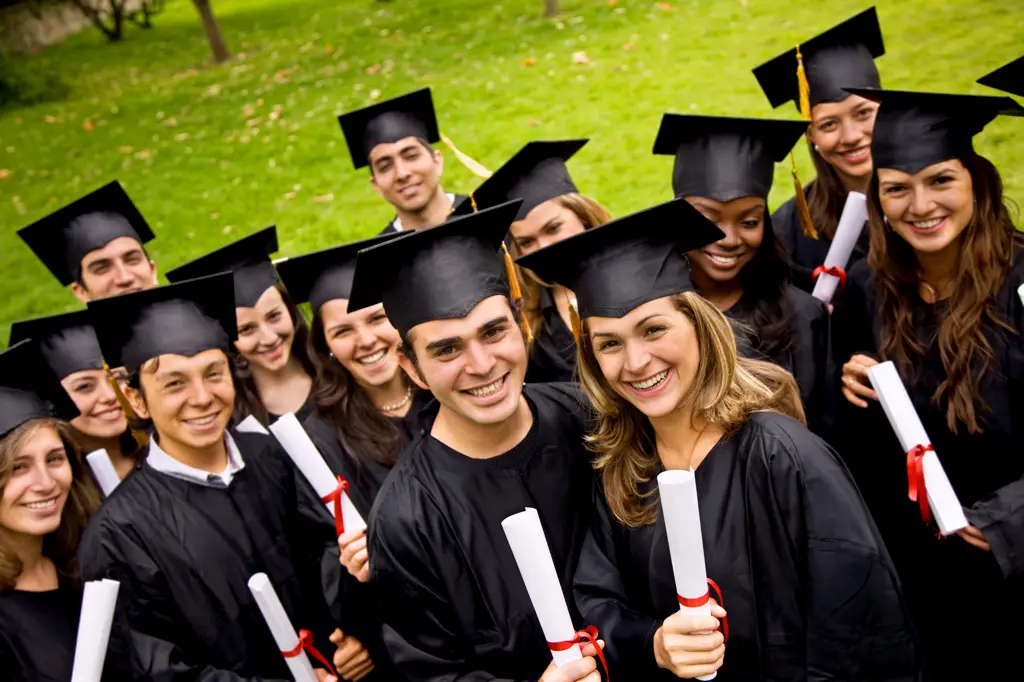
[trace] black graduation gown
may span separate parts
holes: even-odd
[[[398,219],[397,214],[376,236],[380,236],[396,232],[395,221]],[[462,203],[464,201],[468,199],[468,195],[453,194],[452,209],[453,211],[459,207]]]
[[[979,388],[991,411],[981,414],[983,433],[971,435],[962,425],[956,435],[947,428],[944,415],[930,400],[945,375],[934,336],[947,308],[945,301],[929,305],[915,295],[912,303],[915,325],[928,354],[915,364],[918,376],[902,379],[970,523],[980,528],[992,547],[991,553],[972,547],[957,536],[939,540],[934,529],[924,526],[916,504],[908,500],[905,455],[878,402],[869,401],[869,409],[856,408],[840,397],[844,455],[861,486],[901,574],[912,613],[920,627],[936,680],[1002,680],[1021,676],[1018,647],[1024,638],[1024,466],[1024,312],[1016,290],[1024,281],[1024,253],[1018,252],[1016,266],[1009,272],[996,300],[995,310],[1016,332],[1008,332],[986,322],[985,332],[994,350],[994,363]],[[874,277],[866,262],[852,269],[844,303],[836,312],[836,362],[844,362],[857,352],[877,357],[880,340]],[[983,632],[964,647],[963,606],[969,593],[977,601]]]
[[[817,226],[820,238],[816,239],[804,235],[799,219],[795,198],[789,199],[770,216],[775,235],[785,247],[789,255],[794,283],[797,287],[809,293],[814,287],[813,270],[824,263],[831,241],[823,232],[822,226]],[[847,267],[847,272],[857,262],[867,257],[869,247],[869,234],[867,225],[865,225]],[[805,195],[809,195],[813,181],[805,187]],[[841,296],[841,292],[837,291],[836,300]]]
[[[288,669],[247,587],[248,579],[257,572],[267,573],[296,629],[310,629],[318,648],[329,658],[335,647],[327,640],[334,628],[318,586],[318,563],[325,533],[333,536],[333,527],[314,527],[298,514],[294,468],[274,439],[259,434],[232,433],[245,464],[226,489],[208,487],[164,474],[145,464],[122,482],[91,520],[78,551],[83,580],[110,578],[120,581],[119,603],[124,606],[137,657],[149,676],[162,680],[242,681],[291,678]],[[108,656],[128,654],[110,649]]]
[[[309,394],[299,410],[294,413],[297,420],[301,423],[316,411],[315,403],[312,388]],[[268,412],[268,425],[276,422],[282,415],[274,414]]]
[[[695,471],[707,571],[721,588],[731,634],[718,680],[793,682],[808,680],[916,681],[920,676],[911,629],[896,574],[872,520],[846,468],[829,446],[792,419],[775,413],[758,413],[732,437],[721,439]],[[613,517],[600,485],[595,485],[595,516],[580,558],[575,581],[576,598],[584,623],[596,625],[604,642],[613,680],[675,680],[672,674],[657,667],[653,647],[654,636],[663,621],[679,609],[663,518],[648,526],[628,529]],[[656,501],[656,475],[646,485]]]
[[[532,347],[525,381],[532,383],[569,382],[574,380],[576,361],[576,345],[571,331],[564,323],[549,289],[542,286],[540,295],[541,311],[544,323],[541,333],[536,335]]]
[[[503,455],[487,460],[469,459],[429,436],[429,429],[413,444],[382,487],[371,515],[369,533],[372,580],[378,590],[384,638],[394,662],[411,682],[537,680],[552,659],[500,522],[530,506],[538,510],[567,601],[571,606],[571,582],[590,515],[591,457],[582,444],[586,411],[570,385],[526,385],[524,391],[535,421],[524,440]]]

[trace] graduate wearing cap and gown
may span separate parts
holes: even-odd
[[[582,440],[586,410],[569,384],[522,385],[527,363],[525,340],[511,308],[508,271],[499,250],[519,206],[518,200],[360,251],[348,309],[355,310],[380,303],[404,341],[402,367],[437,399],[424,412],[422,429],[380,489],[369,518],[369,556],[371,581],[377,590],[384,639],[394,663],[410,681],[538,680],[552,664],[552,658],[501,525],[504,518],[534,506],[540,515],[565,596],[571,604],[571,580],[588,519],[591,460]]]
[[[369,167],[371,183],[380,196],[395,208],[397,214],[379,234],[425,229],[441,223],[465,200],[465,196],[446,193],[440,183],[443,167],[442,153],[431,146],[441,140],[430,88],[419,90],[342,115],[338,117],[355,169]]]
[[[530,141],[472,193],[471,199],[460,206],[456,213],[467,214],[477,209],[489,208],[517,198],[523,201],[509,231],[509,250],[515,256],[523,255],[608,221],[611,217],[607,209],[591,198],[580,194],[565,165],[589,140]],[[523,300],[521,312],[529,324],[532,340],[526,380],[531,383],[572,381],[575,367],[576,350],[569,324],[569,305],[572,293],[560,286],[541,282],[527,272],[522,280]]]
[[[1015,230],[1003,201],[998,170],[974,151],[972,138],[1000,113],[1024,116],[1024,109],[1009,98],[860,89],[854,92],[881,101],[872,146],[876,175],[869,198],[872,255],[850,271],[846,296],[834,314],[836,363],[844,365],[838,418],[847,428],[842,450],[856,476],[896,562],[936,680],[999,680],[1013,678],[1020,667],[1018,648],[1024,634],[1020,613],[1024,605],[1024,377],[1024,308],[1018,290],[1024,282],[1024,238]],[[885,360],[893,361],[971,526],[955,536],[939,539],[908,494],[907,459],[869,385],[866,368]],[[959,596],[969,591],[980,596],[985,625],[981,634],[965,644]]]
[[[228,354],[235,331],[235,304],[231,276],[222,274],[92,303],[89,308],[105,359],[130,373],[128,396],[140,417],[152,420],[154,432],[146,462],[118,486],[89,523],[78,554],[83,579],[118,579],[136,654],[150,680],[289,680],[287,666],[246,584],[252,574],[267,573],[294,627],[311,630],[315,645],[330,657],[332,625],[319,585],[318,562],[324,543],[334,536],[332,524],[313,524],[300,514],[294,467],[275,440],[267,435],[226,431],[234,399]],[[113,649],[107,656],[129,655]]]
[[[813,270],[823,264],[839,221],[849,191],[866,192],[872,169],[869,146],[876,105],[844,90],[851,87],[880,87],[879,75],[874,60],[884,54],[885,50],[875,7],[872,7],[754,69],[753,72],[774,109],[792,100],[809,126],[806,134],[818,178],[801,187],[793,169],[797,195],[773,212],[772,222],[777,235],[789,254],[797,287],[811,292],[814,285]],[[849,266],[866,256],[868,247],[867,232],[865,228],[851,258]]]
[[[977,83],[993,88],[1024,98],[1024,55],[1013,61],[978,79]]]
[[[82,302],[137,291],[157,286],[156,268],[144,245],[155,238],[147,222],[117,181],[113,181],[20,230],[18,234],[63,286],[71,286],[72,293]]]
[[[234,284],[238,337],[234,344],[238,357],[236,364],[237,406],[232,418],[235,425],[251,414],[262,424],[272,423],[283,414],[293,411],[301,419],[312,411],[312,377],[314,372],[306,347],[308,328],[297,306],[281,284],[270,256],[278,250],[276,226],[270,226],[166,272],[169,281],[178,282],[223,272],[232,272]]]
[[[831,399],[830,382],[829,311],[823,303],[791,284],[785,253],[779,247],[766,206],[773,178],[774,164],[781,161],[804,132],[805,122],[793,121],[665,114],[654,147],[654,154],[675,155],[672,183],[675,196],[685,198],[726,234],[722,240],[690,252],[689,260],[696,289],[729,317],[743,324],[737,331],[743,354],[777,363],[792,373],[797,381],[810,429],[823,437],[832,414],[825,404]]]
[[[739,357],[728,323],[712,304],[693,292],[684,252],[717,241],[723,234],[683,199],[676,199],[594,229],[519,259],[545,279],[562,283],[576,293],[581,321],[581,381],[598,412],[590,436],[599,474],[594,496],[595,516],[578,564],[574,592],[584,622],[594,624],[604,639],[612,679],[666,680],[718,673],[717,680],[920,680],[909,621],[890,559],[852,479],[833,449],[798,422],[801,411],[792,377],[773,364]],[[705,564],[725,611],[713,606],[712,618],[681,614],[656,475],[670,469],[694,470]],[[692,646],[680,641],[688,633]]]

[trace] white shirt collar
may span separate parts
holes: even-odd
[[[175,459],[161,449],[155,437],[150,440],[148,455],[146,459],[146,464],[155,470],[170,476],[210,487],[225,488],[229,486],[235,474],[243,469],[245,465],[240,452],[230,434],[225,430],[224,437],[228,460],[225,470],[218,475],[194,468]]]
[[[392,222],[392,226],[396,232],[401,232],[404,230],[400,217],[396,216]],[[454,205],[455,197],[454,193],[445,193],[445,195],[449,201],[450,205]]]

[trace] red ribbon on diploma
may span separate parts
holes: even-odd
[[[338,676],[336,671],[332,664],[317,650],[313,644],[313,638],[312,633],[308,630],[300,630],[298,634],[299,642],[295,649],[286,652],[282,651],[282,655],[286,658],[295,658],[305,651],[319,662],[324,664],[334,677]]]
[[[923,460],[925,453],[930,451],[935,452],[932,444],[924,445],[919,444],[913,447],[907,454],[908,496],[911,501],[918,503],[922,518],[927,525],[931,522],[931,514],[927,494],[923,465]]]
[[[581,630],[576,632],[573,639],[560,642],[547,642],[548,646],[551,651],[565,651],[570,649],[578,644],[582,652],[587,643],[593,644],[597,652],[597,656],[604,670],[606,680],[610,680],[607,663],[602,648],[597,644],[598,631],[595,626],[591,625]]]
[[[840,280],[840,289],[845,288],[847,277],[847,275],[844,269],[837,266],[831,266],[827,267],[823,266],[818,266],[813,270],[812,275],[813,279],[816,281],[821,274],[829,274],[836,277]]]
[[[692,608],[700,607],[706,604],[710,601],[710,589],[701,596],[696,598],[689,598],[676,594],[680,605]],[[713,589],[717,598],[718,604],[724,608],[724,604],[721,590],[717,584],[713,579],[708,578],[707,582],[711,589]],[[728,617],[721,619],[724,640],[727,641],[729,637]]]
[[[344,532],[344,521],[342,511],[342,494],[349,489],[349,485],[346,479],[342,475],[337,475],[337,487],[329,494],[321,498],[324,503],[329,503],[333,502],[333,508],[335,520],[336,533],[339,538]]]

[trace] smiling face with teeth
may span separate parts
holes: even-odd
[[[711,292],[725,284],[735,282],[743,268],[753,259],[761,245],[764,236],[766,204],[765,199],[758,197],[741,197],[728,202],[720,202],[704,197],[686,197],[687,201],[721,229],[725,236],[718,241],[688,253],[695,283],[702,292]]]
[[[383,304],[377,304],[348,314],[348,299],[334,299],[323,304],[318,311],[326,344],[336,361],[349,372],[360,386],[369,390],[391,383],[400,372],[397,350],[401,339],[384,312]]]
[[[812,108],[812,123],[808,130],[808,138],[821,158],[837,171],[845,187],[862,186],[868,179],[872,171],[872,160],[870,147],[878,104],[857,95],[851,95],[840,102],[820,102]]]
[[[121,409],[106,373],[101,369],[73,372],[62,379],[61,383],[78,408],[80,415],[71,420],[72,425],[83,434],[98,439],[110,439],[119,437],[128,427],[127,420]]]
[[[291,347],[295,337],[295,324],[284,299],[278,288],[274,286],[267,289],[261,296],[253,307],[240,307],[236,309],[236,318],[238,334],[235,346],[241,356],[254,367],[270,372],[275,372],[284,368],[291,358]]]
[[[975,205],[973,181],[970,173],[961,161],[954,159],[929,166],[912,175],[899,170],[879,168],[877,172],[878,194],[880,205],[890,227],[919,254],[938,254],[951,248],[958,249],[962,234],[973,218]]]
[[[72,485],[73,473],[62,439],[55,429],[45,424],[34,425],[26,424],[28,431],[23,432],[16,430],[0,441],[0,450],[8,439],[21,445],[10,455],[10,462],[4,467],[11,471],[0,492],[0,533],[8,536],[15,535],[40,537],[56,531],[60,524],[63,510]]]

